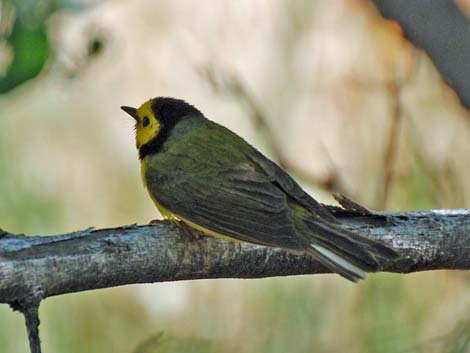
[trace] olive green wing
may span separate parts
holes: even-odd
[[[307,193],[303,189],[290,175],[275,163],[253,148],[253,150],[245,154],[252,162],[254,164],[273,180],[287,195],[309,211],[311,215],[319,220],[336,224],[340,222],[323,206]]]
[[[308,244],[305,240],[297,235],[290,213],[284,192],[274,184],[268,176],[253,169],[253,165],[240,163],[232,168],[218,171],[194,174],[178,173],[169,176],[165,171],[154,171],[152,180],[146,181],[153,184],[149,189],[155,191],[154,197],[167,209],[185,219],[217,233],[242,241],[271,246],[288,248],[296,250],[304,249]]]

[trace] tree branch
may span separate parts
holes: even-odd
[[[9,304],[24,315],[32,353],[40,353],[38,308],[42,299],[55,295],[128,284],[212,278],[256,278],[305,274],[325,273],[330,272],[308,255],[295,255],[279,249],[247,244],[238,244],[198,234],[189,234],[186,228],[177,227],[171,223],[162,221],[154,225],[139,226],[135,225],[97,230],[89,229],[68,234],[47,237],[16,235],[0,230],[0,302]],[[344,227],[391,247],[400,255],[397,260],[381,264],[382,271],[403,273],[439,269],[470,269],[470,210],[443,210],[419,212],[385,213],[372,212],[341,195],[335,195],[344,208],[327,206],[343,223]]]
[[[304,274],[324,273],[329,272],[309,256],[290,254],[284,250],[246,244],[237,244],[209,237],[189,237],[167,222],[160,222],[156,225],[138,226],[134,225],[118,228],[82,231],[69,234],[45,237],[16,235],[0,232],[0,303],[19,303],[39,291],[42,298],[68,293],[127,284],[211,278],[255,278]],[[437,269],[470,269],[470,210],[449,210],[418,212],[361,214],[338,208],[332,208],[345,227],[367,237],[381,242],[395,249],[401,257],[396,261],[382,264],[382,271],[404,273]]]

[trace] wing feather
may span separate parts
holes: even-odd
[[[287,205],[285,193],[273,184],[265,175],[257,175],[257,171],[253,170],[240,173],[237,165],[232,174],[231,170],[225,170],[223,175],[218,174],[194,175],[185,175],[175,179],[170,183],[158,183],[158,176],[155,182],[155,198],[166,208],[185,219],[210,230],[242,241],[246,241],[264,245],[296,249],[303,249],[306,245],[305,240],[298,237]]]

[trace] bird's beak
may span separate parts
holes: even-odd
[[[137,121],[138,121],[137,114],[137,109],[132,107],[126,106],[121,106],[121,109],[127,113]]]

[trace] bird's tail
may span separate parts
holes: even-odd
[[[366,272],[376,272],[379,268],[379,259],[388,260],[396,258],[397,254],[390,248],[332,224],[317,220],[310,216],[303,219],[309,230],[308,235],[311,245],[306,251],[318,260],[331,270],[351,281],[356,282],[366,278]]]

